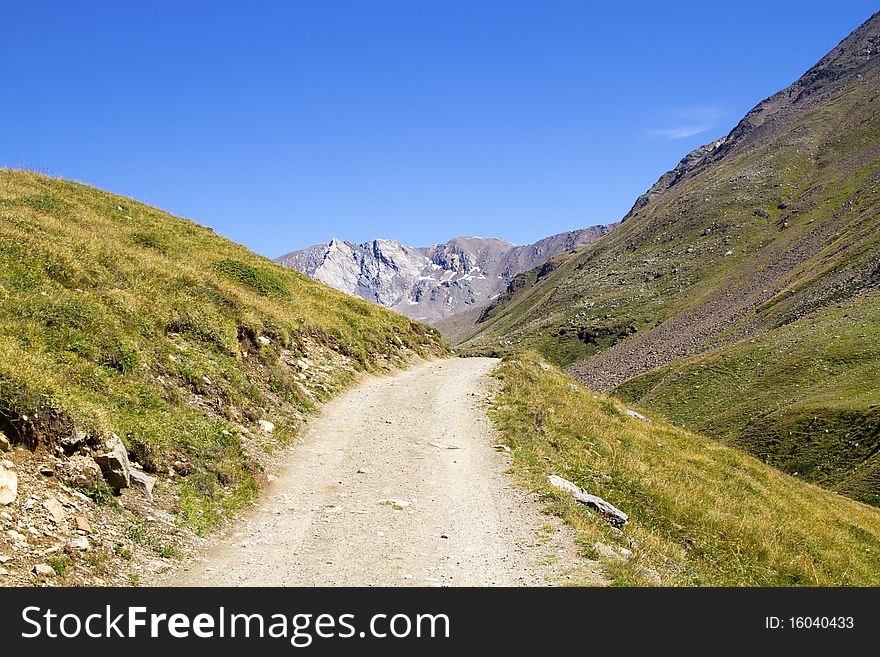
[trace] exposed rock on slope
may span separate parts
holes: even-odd
[[[555,255],[576,250],[607,233],[611,226],[596,226],[590,228],[553,235],[530,245],[520,246],[495,238],[457,237],[445,243],[422,248],[415,248],[390,240],[375,240],[360,245],[333,238],[329,244],[315,246],[279,257],[278,262],[337,289],[393,309],[408,316],[425,321],[435,321],[467,309],[485,305],[498,295],[516,275],[541,265]]]

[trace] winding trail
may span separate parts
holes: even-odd
[[[485,413],[491,386],[490,372],[498,361],[488,358],[451,359],[419,363],[397,375],[370,379],[326,405],[290,452],[285,466],[253,511],[243,517],[199,558],[167,578],[174,585],[289,586],[334,585],[367,586],[552,585],[562,583],[601,584],[605,581],[596,563],[578,558],[572,531],[563,523],[540,512],[540,503],[516,485],[506,472],[510,456],[491,447],[501,440]]]

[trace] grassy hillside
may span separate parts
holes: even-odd
[[[629,401],[636,401],[660,412],[678,424],[739,446],[785,471],[869,503],[880,505],[880,295],[875,291],[812,314],[751,340],[743,341],[650,372],[626,381],[614,393]]]
[[[576,255],[557,259],[553,270],[524,273],[480,319],[478,332],[460,346],[464,353],[511,353],[531,348],[572,373],[593,390],[615,389],[687,426],[724,438],[792,472],[870,502],[880,501],[880,485],[875,464],[880,442],[880,418],[876,412],[878,353],[874,347],[880,263],[880,58],[869,56],[880,36],[879,13],[789,88],[760,103],[728,136],[688,156],[638,201],[620,226]]]
[[[255,453],[289,441],[306,413],[345,386],[360,371],[383,371],[400,365],[412,354],[436,354],[446,352],[434,330],[376,306],[338,293],[259,256],[197,224],[87,186],[19,171],[0,170],[0,429],[15,443],[23,443],[33,450],[55,450],[61,440],[81,433],[95,446],[113,432],[122,437],[131,455],[149,472],[167,472],[171,467],[183,475],[177,512],[192,526],[203,530],[254,495],[259,469]],[[272,421],[275,431],[260,430],[258,420]]]
[[[653,570],[665,585],[730,586],[880,585],[880,509],[862,504],[785,474],[736,449],[676,427],[645,410],[653,421],[647,424],[622,412],[627,408],[613,398],[593,394],[555,369],[542,364],[536,354],[526,353],[506,360],[496,373],[503,383],[491,413],[513,451],[514,470],[531,488],[542,492],[551,512],[560,515],[576,528],[585,556],[600,558],[595,542],[633,551],[631,559],[606,563],[617,585],[644,584]],[[621,533],[566,494],[547,485],[546,476],[558,474],[616,505],[631,517]]]

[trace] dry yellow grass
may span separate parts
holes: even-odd
[[[551,512],[560,514],[578,530],[586,554],[596,558],[595,541],[627,547],[635,553],[629,562],[608,564],[619,585],[646,583],[646,568],[654,569],[667,585],[745,586],[832,585],[880,585],[880,509],[851,500],[783,473],[746,454],[701,435],[676,428],[657,415],[641,410],[653,420],[648,424],[625,414],[623,402],[591,393],[554,368],[541,367],[537,354],[527,353],[507,360],[497,372],[504,385],[491,413],[512,447],[516,472],[532,487],[547,494]],[[631,520],[622,534],[546,483],[547,474],[559,474],[629,513]]]

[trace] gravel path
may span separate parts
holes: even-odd
[[[541,514],[539,502],[515,485],[506,472],[510,456],[491,447],[500,441],[484,411],[492,382],[487,375],[498,362],[490,358],[473,358],[422,362],[395,376],[370,379],[326,405],[285,459],[286,467],[266,491],[257,508],[245,516],[199,558],[166,577],[166,583],[180,585],[304,586],[317,585],[389,586],[548,585],[563,583],[604,584],[598,564],[578,558],[572,531],[558,520]]]

